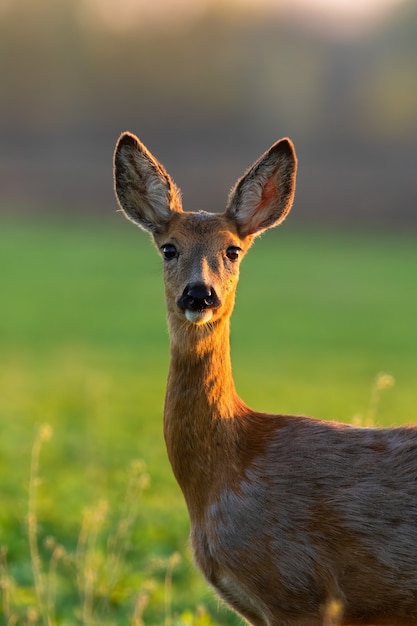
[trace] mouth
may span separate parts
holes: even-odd
[[[192,323],[196,325],[203,325],[207,323],[212,319],[213,315],[213,310],[209,308],[207,309],[199,310],[185,309],[184,313],[187,320]]]

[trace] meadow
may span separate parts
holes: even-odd
[[[1,301],[0,306],[0,624],[91,625],[201,626],[237,624],[241,621],[221,606],[193,566],[188,546],[188,519],[182,496],[172,476],[166,456],[162,432],[162,409],[169,354],[160,261],[145,234],[117,216],[106,222],[0,222]],[[314,415],[320,418],[385,426],[416,422],[417,418],[417,248],[415,234],[381,233],[306,231],[289,222],[258,240],[243,263],[232,327],[232,356],[237,389],[248,404],[265,411]]]

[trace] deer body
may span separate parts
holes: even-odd
[[[364,429],[305,417],[262,414],[250,409],[238,396],[233,382],[229,343],[229,322],[234,303],[240,261],[258,233],[282,221],[290,209],[294,191],[296,162],[292,144],[287,140],[275,143],[234,187],[224,214],[182,213],[179,192],[161,165],[135,137],[125,132],[119,140],[115,155],[116,192],[122,209],[130,219],[149,232],[164,259],[164,275],[171,348],[171,358],[164,412],[164,432],[170,462],[187,503],[191,524],[191,540],[196,563],[221,597],[253,626],[317,626],[321,624],[394,625],[401,626],[417,624],[417,428]]]

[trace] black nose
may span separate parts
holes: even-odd
[[[187,286],[178,301],[178,306],[183,310],[201,311],[205,309],[218,307],[220,303],[215,291],[211,288],[203,284],[195,284]]]

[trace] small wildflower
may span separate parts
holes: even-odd
[[[54,550],[54,556],[57,560],[62,558],[66,555],[66,551],[63,545],[57,545]]]
[[[376,385],[377,389],[381,390],[384,389],[388,389],[394,386],[395,384],[395,380],[393,376],[389,374],[385,373],[380,373],[382,374],[379,374],[376,380]]]
[[[171,567],[169,568],[174,569],[181,561],[181,556],[179,552],[175,552],[169,557],[168,562],[168,567]]]
[[[27,610],[27,620],[28,624],[36,624],[38,621],[39,616],[37,610],[33,607],[29,607]]]
[[[56,540],[54,537],[50,536],[49,536],[45,539],[44,544],[45,546],[48,550],[53,551],[56,546]]]
[[[53,432],[52,427],[48,424],[43,424],[40,429],[39,435],[40,441],[45,442],[47,442],[51,440]]]

